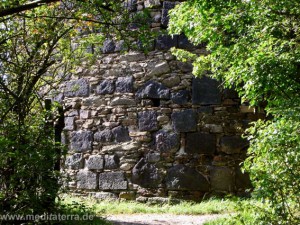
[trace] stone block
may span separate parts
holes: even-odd
[[[65,125],[64,130],[71,131],[75,129],[75,118],[73,117],[65,117],[64,120]]]
[[[80,153],[76,153],[72,155],[71,155],[66,158],[65,165],[67,168],[75,170],[81,169],[83,166],[83,161],[82,154]]]
[[[161,131],[157,133],[155,137],[155,144],[156,150],[162,153],[166,153],[175,152],[179,149],[180,145],[180,139],[179,135],[175,133],[170,133],[165,131]]]
[[[165,1],[163,3],[162,15],[161,20],[161,24],[165,27],[167,27],[169,22],[169,17],[168,13],[170,9],[174,8],[176,3],[175,2]]]
[[[190,92],[187,90],[182,90],[175,93],[172,93],[171,98],[171,99],[174,104],[183,105],[187,103],[190,99]]]
[[[217,81],[213,79],[204,76],[201,78],[194,78],[192,84],[192,102],[193,104],[202,105],[212,105],[221,104],[221,97],[220,88],[219,90],[220,83]]]
[[[159,7],[161,5],[160,0],[145,0],[144,3],[145,8],[150,8]]]
[[[160,35],[156,40],[156,49],[159,50],[168,50],[173,47],[177,47],[178,35],[172,35],[174,36],[166,35]]]
[[[89,193],[89,196],[93,198],[93,199],[102,200],[117,200],[118,198],[119,197],[115,194],[110,192],[91,192],[93,193]]]
[[[114,138],[113,134],[110,129],[104,129],[106,130],[96,132],[94,135],[94,141],[99,142],[111,142],[115,139]]]
[[[112,129],[112,133],[114,137],[116,142],[126,142],[131,140],[131,137],[130,139],[128,128],[126,128],[122,126],[117,126],[119,127],[116,127]]]
[[[170,90],[163,85],[157,82],[153,81],[148,81],[137,91],[136,96],[139,98],[146,99],[144,98],[157,99],[170,99]]]
[[[194,110],[190,109],[186,109],[188,110],[185,110],[177,112],[173,112],[171,116],[172,120],[173,128],[178,132],[191,132],[196,130],[197,128],[197,116]]]
[[[115,50],[115,46],[116,48],[114,41],[110,39],[106,39],[103,44],[102,51],[104,54],[111,53],[113,53]]]
[[[153,69],[150,71],[149,76],[159,76],[166,73],[170,72],[170,68],[167,62],[166,61],[155,65]]]
[[[86,162],[86,167],[91,170],[99,170],[103,169],[104,165],[104,161],[102,156],[98,155],[91,155]]]
[[[78,152],[85,152],[91,150],[92,150],[93,133],[90,131],[75,131],[71,133],[71,147],[70,145],[71,150]]]
[[[125,54],[120,56],[120,61],[132,62],[136,62],[141,61],[146,59],[145,54],[137,52],[129,52],[131,53]]]
[[[101,82],[96,88],[96,93],[99,94],[103,95],[106,94],[112,94],[114,92],[115,88],[115,84],[113,80],[105,80]]]
[[[132,106],[136,105],[136,104],[135,100],[127,98],[121,97],[117,97],[113,99],[110,104],[112,106],[123,105]]]
[[[213,167],[210,172],[210,175],[211,187],[213,191],[230,192],[234,191],[235,184],[234,181],[234,174],[232,170],[226,167]]]
[[[184,165],[177,165],[172,167],[167,171],[166,180],[165,178],[166,185],[169,190],[182,190],[197,191],[208,192],[209,190],[209,183],[205,177],[195,169]]]
[[[133,77],[131,76],[127,77],[118,77],[116,83],[116,92],[123,93],[129,93],[133,92]]]
[[[145,111],[143,112],[139,112],[138,115],[138,122],[139,130],[142,131],[153,131],[158,129],[157,116],[157,115],[156,111]]]
[[[133,12],[137,10],[137,0],[127,0],[125,1],[124,2],[124,6],[129,12]]]
[[[186,145],[185,152],[188,153],[192,154],[196,153],[201,154],[207,154],[212,155],[215,153],[216,149],[216,137],[214,134],[210,134],[202,133],[196,132],[198,133],[187,133],[186,138]]]
[[[116,155],[105,155],[105,164],[104,168],[107,169],[117,169],[119,166],[120,160],[118,156]]]
[[[247,140],[242,138],[242,137],[237,135],[235,136],[225,136],[221,138],[220,143],[221,147],[221,151],[222,151],[228,154],[235,154],[239,153],[243,150],[247,148],[249,144]]]
[[[127,189],[127,182],[123,172],[105,172],[99,174],[99,189],[102,190],[123,190]]]
[[[132,182],[146,188],[153,188],[158,187],[158,186],[161,182],[163,178],[157,167],[153,164],[147,163],[143,157],[134,167],[132,171]]]
[[[98,188],[97,187],[97,174],[93,172],[86,170],[80,170],[77,174],[77,179],[76,177],[77,183],[77,188],[80,189],[86,189],[90,190]]]
[[[67,97],[88,97],[89,95],[90,90],[89,89],[89,81],[86,79],[82,78],[80,79],[66,82],[66,86],[64,94]]]
[[[150,163],[154,163],[160,161],[161,158],[160,153],[148,153],[146,156],[146,161]]]
[[[176,74],[173,75],[167,78],[162,81],[162,84],[169,88],[172,88],[178,85],[179,83],[180,85],[180,81],[181,81],[179,76]]]

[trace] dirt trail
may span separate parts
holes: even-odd
[[[107,219],[113,223],[115,225],[201,225],[205,222],[209,220],[215,219],[223,215],[182,215],[160,214],[140,214],[126,215],[120,214],[122,215],[115,215],[107,216]]]

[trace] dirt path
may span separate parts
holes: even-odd
[[[115,215],[107,216],[107,219],[113,223],[115,225],[201,225],[205,222],[209,220],[215,219],[221,216],[222,215],[191,215],[193,216],[186,215],[182,215],[160,214],[140,214],[126,215],[120,214],[122,215]]]

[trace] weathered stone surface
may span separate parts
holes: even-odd
[[[241,136],[224,136],[223,138],[222,136],[220,143],[221,147],[221,151],[222,151],[228,154],[233,154],[240,153],[242,150],[247,148],[249,144],[247,140],[242,138]]]
[[[184,104],[188,103],[188,102],[190,98],[190,92],[187,90],[181,90],[181,91],[174,93],[172,93],[171,99],[173,103],[181,105],[185,105]]]
[[[106,130],[96,132],[94,135],[94,141],[99,142],[111,142],[115,139],[114,138],[113,134],[110,129],[104,129]]]
[[[166,73],[170,72],[170,68],[167,62],[162,62],[160,63],[155,65],[153,69],[150,71],[149,76],[159,76]]]
[[[99,94],[103,95],[106,94],[112,94],[114,92],[115,88],[115,84],[113,80],[105,80],[101,82],[96,88],[96,93]]]
[[[67,97],[85,97],[89,96],[89,81],[86,79],[82,78],[80,79],[66,82],[66,86],[64,94]]]
[[[177,43],[178,35],[173,35],[173,37],[169,35],[160,35],[156,40],[156,49],[161,50],[168,50],[172,47],[177,47]]]
[[[176,74],[173,75],[167,78],[162,81],[162,84],[169,88],[172,88],[181,83],[179,82],[181,81],[179,76]]]
[[[180,69],[180,71],[184,73],[188,73],[192,72],[193,68],[193,65],[191,63],[187,62],[182,62],[178,61],[177,64],[178,69]]]
[[[148,153],[146,156],[146,161],[150,163],[154,163],[160,161],[161,157],[160,158],[160,153],[155,153],[151,152],[153,153]]]
[[[123,93],[129,93],[133,92],[133,77],[131,76],[127,77],[118,77],[116,83],[116,92]]]
[[[161,84],[157,82],[153,81],[147,81],[144,86],[139,89],[136,94],[137,97],[140,98],[144,98],[163,99],[170,99],[170,90]]]
[[[69,131],[74,130],[75,126],[74,128],[75,124],[74,121],[74,117],[65,117],[64,120],[65,125],[64,130],[68,130]]]
[[[77,188],[80,189],[89,189],[87,190],[96,189],[97,187],[97,174],[93,172],[86,170],[80,170],[77,174]]]
[[[165,131],[161,131],[157,133],[155,137],[155,142],[156,150],[163,153],[170,152],[175,152],[179,149],[180,145],[180,139],[179,135],[175,133],[170,133]]]
[[[144,2],[145,8],[151,8],[160,6],[160,0],[145,0]]]
[[[80,153],[76,153],[67,157],[65,163],[66,167],[68,167],[70,169],[77,170],[82,168],[83,166],[83,161],[82,154]]]
[[[87,151],[92,150],[93,133],[90,131],[76,131],[71,133],[71,147],[70,145],[71,150],[79,152],[83,152]]]
[[[119,198],[129,200],[135,200],[136,194],[135,196],[135,192],[131,192],[133,191],[129,192],[122,192],[119,194]]]
[[[209,154],[211,155],[215,153],[216,149],[216,137],[214,134],[210,134],[202,133],[196,132],[198,133],[187,133],[186,138],[186,145],[185,152],[188,153],[192,154],[196,153],[201,154]]]
[[[91,155],[86,162],[86,167],[91,170],[99,170],[103,169],[104,163],[103,157],[99,155]]]
[[[101,152],[104,153],[113,153],[117,151],[135,151],[140,147],[140,143],[138,142],[125,142],[121,144],[120,144],[105,146],[103,147]]]
[[[163,178],[158,169],[154,164],[147,163],[143,157],[134,167],[132,171],[132,182],[146,188],[154,188],[158,186],[161,182]]]
[[[131,138],[130,138],[128,129],[122,126],[120,126],[113,128],[112,131],[114,137],[117,143],[118,142],[126,142],[131,140]]]
[[[117,97],[112,100],[110,105],[112,106],[123,105],[133,106],[137,104],[136,103],[135,100],[126,98],[118,97]]]
[[[169,22],[169,18],[168,14],[169,10],[175,7],[175,2],[165,1],[164,0],[163,5],[162,13],[161,24],[165,27],[167,27]]]
[[[177,112],[173,112],[171,116],[174,129],[178,132],[191,132],[196,130],[197,126],[197,116],[194,110],[190,109],[186,109],[188,110],[185,110]]]
[[[104,168],[107,169],[117,169],[119,166],[120,160],[118,156],[116,155],[105,155],[105,164]]]
[[[157,114],[156,111],[146,111],[142,112],[139,112],[138,115],[138,122],[139,130],[142,131],[150,131],[157,130],[158,128],[157,118]]]
[[[102,200],[115,200],[119,197],[115,194],[110,192],[91,192],[93,193],[89,193],[89,196],[95,199]]]
[[[102,51],[102,52],[106,54],[109,53],[113,53],[115,50],[115,45],[114,41],[110,39],[106,39],[103,44]]]
[[[234,175],[232,170],[226,167],[213,167],[210,172],[210,176],[211,186],[212,190],[217,191],[223,191],[225,192],[232,191],[230,192],[234,191],[234,185],[235,187],[234,180]]]
[[[127,182],[123,172],[105,172],[99,174],[99,189],[102,190],[123,190],[127,189]]]
[[[135,62],[142,61],[140,60],[145,60],[145,54],[137,52],[130,52],[130,53],[123,55],[121,55],[120,60],[120,61]]]
[[[184,165],[176,165],[168,170],[167,173],[166,180],[165,178],[166,185],[169,190],[194,190],[206,192],[209,191],[209,184],[206,178],[195,169],[193,168],[188,167]]]
[[[221,95],[219,87],[220,86],[219,82],[213,79],[212,79],[205,76],[201,78],[195,78],[193,79],[192,90],[192,100],[193,104],[205,105],[216,104],[221,104]]]
[[[137,0],[128,0],[124,2],[124,7],[126,7],[129,12],[133,12],[137,10]]]

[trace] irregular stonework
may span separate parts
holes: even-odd
[[[245,159],[248,142],[240,137],[243,131],[250,126],[250,122],[264,117],[263,113],[258,113],[241,102],[234,90],[222,88],[221,83],[204,75],[200,78],[196,78],[192,75],[193,65],[189,62],[180,62],[169,52],[171,47],[187,49],[198,55],[208,54],[204,44],[193,46],[184,34],[169,36],[161,33],[149,46],[146,53],[130,50],[122,40],[116,40],[111,37],[105,40],[103,46],[94,46],[102,51],[103,55],[97,55],[94,66],[83,62],[62,86],[62,92],[55,95],[66,108],[62,140],[70,149],[63,165],[70,178],[67,184],[70,189],[80,195],[90,196],[97,199],[114,199],[119,198],[144,202],[163,202],[170,197],[197,200],[215,192],[239,194],[252,187],[248,175],[241,172],[239,165]],[[139,0],[124,1],[124,7],[134,14],[146,9],[149,13],[149,24],[153,30],[166,29],[169,20],[168,11],[181,1]],[[132,44],[144,48],[141,44],[133,40]],[[131,24],[131,29],[137,29],[136,24]]]

